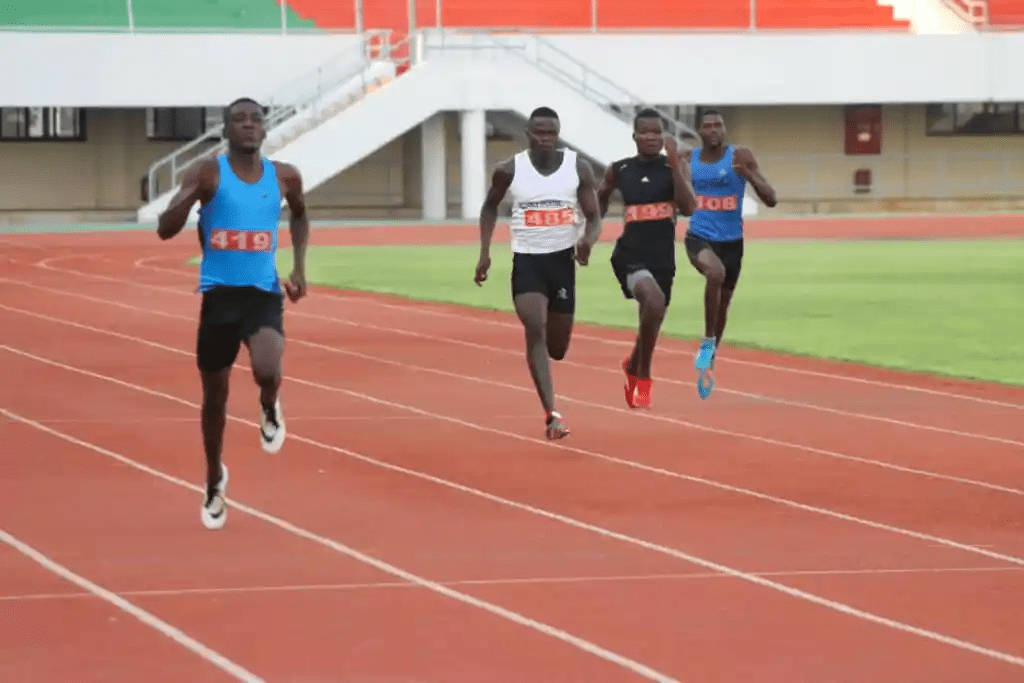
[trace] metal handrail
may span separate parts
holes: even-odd
[[[478,49],[477,39],[482,36],[488,44],[518,56],[624,122],[630,124],[638,108],[652,108],[661,114],[671,136],[698,136],[691,125],[679,120],[664,107],[650,104],[546,39],[531,33],[517,34],[529,43],[525,46],[509,43],[505,38],[488,33],[472,33],[470,49]],[[357,75],[363,79],[360,90],[338,107],[328,107],[325,112],[317,112],[311,119],[313,127],[318,125],[342,109],[361,99],[379,83],[366,81],[366,66],[378,59],[387,59],[399,66],[412,61],[410,55],[395,59],[392,54],[403,46],[411,46],[411,35],[392,45],[390,30],[368,31],[363,35],[358,62],[349,69],[351,62],[344,62],[346,68],[338,69],[339,55],[312,71],[297,79],[267,100],[269,109],[265,123],[268,133],[317,104],[330,92]],[[158,198],[157,176],[166,167],[170,172],[170,187],[177,186],[183,173],[200,161],[224,152],[228,144],[222,139],[223,127],[222,123],[152,164],[148,173],[148,201]],[[296,136],[277,141],[274,147],[278,149]],[[333,76],[325,76],[325,71],[333,72]],[[344,56],[351,57],[353,53],[348,51]]]
[[[603,106],[625,122],[632,124],[634,118],[621,109],[623,98],[634,110],[633,115],[640,108],[651,108],[659,112],[668,125],[668,133],[678,138],[684,135],[698,137],[696,131],[688,124],[677,119],[664,108],[647,102],[597,71],[569,53],[553,44],[549,39],[533,35],[533,41],[582,69],[582,77],[578,82],[582,86],[578,91],[593,102]],[[591,93],[598,94],[589,86],[595,81],[602,84],[617,92],[618,97],[608,99],[604,103],[589,96]],[[538,50],[538,65],[544,64],[556,68],[553,62],[544,59]]]
[[[268,110],[264,125],[269,132],[313,105],[327,94],[349,80],[365,73],[366,68],[372,61],[391,58],[391,53],[401,46],[407,39],[394,44],[390,43],[391,29],[366,31],[358,48],[336,55],[319,66],[296,79],[270,97],[266,103]],[[169,169],[171,187],[177,186],[183,174],[197,163],[226,151],[227,143],[222,137],[224,126],[220,124],[153,163],[148,170],[148,202],[158,197],[157,178],[162,170]],[[371,84],[364,81],[362,85],[363,95]]]
[[[264,154],[269,155],[279,150],[305,132],[321,124],[364,98],[379,87],[385,84],[386,79],[380,77],[367,79],[367,68],[369,62],[384,59],[391,61],[397,70],[412,61],[411,54],[395,57],[394,52],[400,52],[402,47],[410,44],[410,38],[408,36],[397,42],[384,44],[380,55],[372,55],[357,69],[325,90],[286,107],[292,113],[280,119],[274,126],[285,123],[301,110],[315,109],[314,115],[310,118],[311,126],[288,135],[283,135],[275,141],[265,145]],[[327,94],[351,78],[360,77],[360,88],[341,101],[321,107]],[[273,127],[267,127],[272,133]]]
[[[697,133],[690,124],[678,119],[666,108],[649,103],[545,38],[528,31],[520,31],[505,35],[488,32],[464,32],[452,30],[429,30],[424,33],[440,34],[440,44],[431,44],[430,48],[438,47],[442,51],[453,51],[461,49],[479,50],[481,38],[489,46],[517,56],[575,91],[584,97],[623,121],[631,124],[636,111],[641,108],[651,108],[657,110],[667,125],[668,133],[677,137],[686,136],[697,137]],[[469,39],[468,44],[456,42],[450,43],[445,39],[446,35],[463,36]]]
[[[962,19],[966,22],[978,25],[984,25],[988,24],[988,0],[944,0],[944,4]]]

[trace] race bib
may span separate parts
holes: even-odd
[[[271,250],[273,246],[273,237],[269,231],[250,231],[215,229],[210,232],[209,245],[211,249],[231,251],[258,252],[266,252]]]
[[[697,209],[704,211],[735,211],[738,207],[738,198],[735,194],[721,197],[697,195]]]
[[[671,219],[675,218],[675,207],[672,203],[666,202],[653,203],[636,205],[626,205],[624,212],[624,221],[629,222],[658,220]]]
[[[542,227],[558,227],[562,226],[575,225],[576,219],[576,215],[574,210],[570,208],[563,209],[529,209],[524,212],[524,225],[531,228]]]

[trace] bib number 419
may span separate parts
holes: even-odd
[[[209,244],[212,249],[236,251],[259,252],[270,251],[273,245],[271,233],[267,231],[248,231],[215,229],[210,232]]]

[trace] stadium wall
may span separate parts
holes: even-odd
[[[7,106],[123,107],[198,106],[227,102],[239,96],[267,98],[334,57],[360,55],[363,39],[352,33],[294,36],[238,34],[154,34],[110,35],[99,33],[74,33],[0,32],[0,64],[7,65],[0,74],[0,104]],[[15,69],[8,65],[27,65]]]
[[[647,101],[717,105],[878,103],[1024,101],[1024,33],[978,33],[963,35],[841,34],[816,32],[792,34],[667,34],[546,35],[545,43]],[[359,50],[363,39],[353,34],[287,36],[247,35],[165,35],[43,34],[0,31],[0,63],[30,65],[0,73],[0,104],[19,106],[120,107],[198,106],[225,101],[243,93],[264,98],[337,56],[348,57]],[[494,45],[466,34],[426,30],[419,35],[423,55],[485,64],[495,52]],[[546,55],[572,69],[577,67],[548,49]],[[500,79],[500,62],[496,62],[495,79]]]
[[[976,33],[957,35],[876,34],[868,32],[770,32],[766,33],[681,35],[673,34],[582,36],[578,35],[549,36],[549,41],[607,78],[625,85],[643,99],[659,102],[714,102],[721,105],[777,104],[843,104],[849,102],[871,102],[885,104],[943,101],[1024,101],[1024,73],[1017,66],[1024,57],[1024,33]]]
[[[884,105],[880,155],[845,155],[845,107],[835,105],[722,107],[732,142],[751,146],[779,193],[781,204],[773,214],[842,211],[1004,209],[1024,207],[1024,135],[928,135],[929,116],[924,105]],[[148,139],[145,108],[86,109],[82,140],[0,142],[0,155],[6,172],[0,177],[0,220],[36,220],[49,212],[61,220],[131,220],[142,201],[142,180],[150,164],[182,143]],[[421,210],[421,161],[420,128],[415,128],[310,193],[310,204],[317,219],[366,218],[419,218]],[[458,114],[445,114],[449,217],[460,214],[460,151]],[[518,141],[492,133],[487,142],[488,166],[519,150]],[[860,193],[853,180],[858,169],[871,170],[870,185]]]

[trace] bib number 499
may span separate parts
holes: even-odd
[[[212,249],[222,250],[256,252],[263,252],[271,250],[273,243],[271,233],[267,231],[249,231],[218,229],[213,229],[210,234],[209,244]]]

